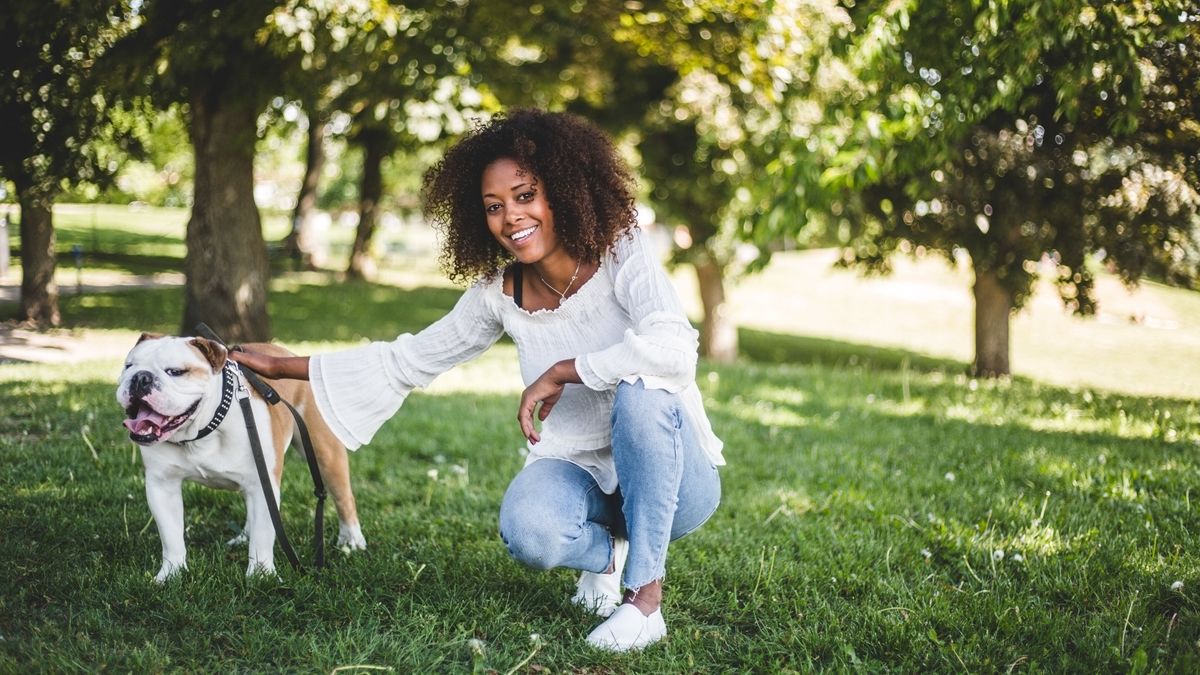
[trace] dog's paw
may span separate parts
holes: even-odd
[[[164,561],[154,579],[157,584],[164,584],[173,578],[179,575],[182,571],[186,569],[186,563],[181,563],[177,564]]]
[[[365,550],[366,546],[366,541],[358,525],[347,526],[342,524],[339,529],[339,535],[337,541],[337,546],[344,551]]]
[[[278,581],[281,578],[276,574],[276,570],[273,561],[261,561],[251,560],[248,565],[246,575],[248,578],[259,577],[274,579]]]
[[[248,533],[244,530],[226,542],[226,547],[238,547],[247,545],[248,541]]]

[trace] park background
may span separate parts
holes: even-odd
[[[1200,311],[1199,272],[1200,15],[1189,3],[716,1],[654,2],[143,2],[15,3],[2,27],[0,185],[9,267],[0,278],[0,447],[6,466],[0,509],[9,532],[0,598],[0,667],[6,670],[299,670],[652,671],[923,670],[1184,671],[1200,661],[1194,491],[1200,484]],[[203,319],[232,341],[273,338],[306,354],[420,329],[449,309],[460,290],[439,272],[437,237],[420,216],[421,174],[472,121],[529,104],[586,115],[612,133],[643,183],[639,208],[703,337],[698,381],[729,454],[723,507],[705,528],[673,547],[667,586],[668,643],[639,655],[600,655],[581,644],[591,622],[568,604],[571,575],[530,573],[508,560],[495,534],[495,509],[522,456],[512,413],[521,385],[508,342],[417,395],[351,464],[369,551],[335,558],[319,576],[283,570],[279,580],[241,578],[245,552],[222,545],[241,518],[237,497],[198,488],[185,493],[192,567],[182,580],[155,587],[158,544],[141,492],[140,464],[123,434],[112,391],[123,353],[141,331],[186,332]],[[312,500],[293,461],[284,490],[284,515],[301,544]]]

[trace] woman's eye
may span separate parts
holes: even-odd
[[[532,199],[535,193],[532,191],[528,191],[518,195],[518,201],[524,202]]]
[[[498,204],[490,204],[485,206],[485,212],[491,214],[489,213],[494,213],[498,211],[501,205]]]

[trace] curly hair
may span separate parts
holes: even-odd
[[[498,159],[510,158],[544,184],[543,190],[554,216],[555,231],[563,248],[576,260],[595,263],[636,225],[635,180],[609,138],[590,122],[571,114],[522,109],[490,119],[467,132],[424,177],[423,188],[424,213],[439,231],[442,239],[441,264],[451,280],[468,283],[480,278],[494,278],[514,257],[499,244],[488,229],[482,199],[481,177],[486,167]]]

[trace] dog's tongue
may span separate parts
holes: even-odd
[[[136,417],[125,419],[123,423],[130,432],[140,435],[145,435],[157,433],[167,418],[144,405],[139,407]]]

